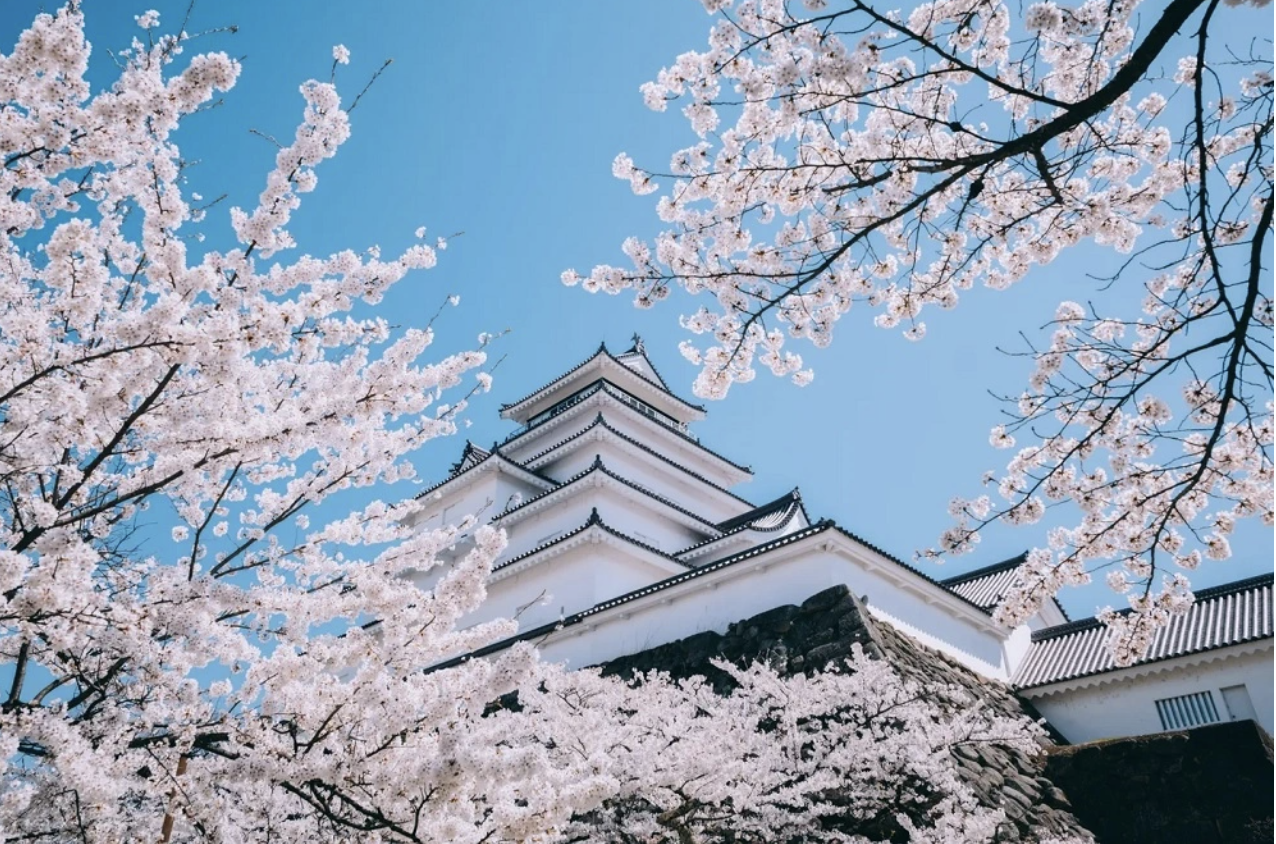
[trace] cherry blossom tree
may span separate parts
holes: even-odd
[[[1042,730],[1026,718],[1011,719],[983,707],[964,691],[935,684],[922,687],[857,647],[846,663],[809,675],[782,676],[762,663],[743,669],[722,661],[714,663],[734,681],[735,689],[724,695],[702,676],[675,682],[657,671],[637,678],[632,688],[586,670],[558,678],[519,698],[530,715],[546,718],[545,736],[559,751],[617,779],[616,792],[601,809],[582,817],[564,836],[569,841],[648,842],[910,841],[914,844],[993,841],[1007,818],[1003,809],[981,804],[952,755],[956,747],[988,743],[1034,756],[1041,751]],[[1031,830],[1024,841],[1064,841],[1048,830]]]
[[[481,348],[425,362],[434,334],[427,328],[395,330],[368,310],[405,274],[435,265],[436,250],[422,242],[389,259],[374,250],[296,257],[288,225],[302,195],[316,188],[316,165],[335,154],[351,130],[335,85],[311,80],[300,87],[303,115],[294,137],[280,147],[254,209],[230,209],[231,249],[200,248],[206,209],[184,186],[184,165],[172,133],[235,83],[241,66],[222,51],[188,56],[189,33],[160,34],[158,14],[148,11],[111,87],[94,95],[86,78],[90,48],[77,2],[40,16],[0,61],[0,521],[0,841],[540,841],[574,812],[598,803],[600,779],[551,761],[549,750],[505,716],[483,717],[487,704],[539,672],[529,648],[427,675],[422,668],[513,632],[511,621],[457,630],[457,620],[476,606],[504,535],[471,525],[417,533],[404,526],[417,501],[381,502],[311,525],[309,514],[343,490],[410,479],[412,451],[451,430],[465,399],[440,404],[445,391],[488,385]],[[473,544],[429,594],[402,576],[428,565],[468,530]],[[145,511],[172,534],[146,543],[138,526]],[[332,70],[350,58],[339,45]]]
[[[633,267],[600,266],[584,277],[568,270],[563,281],[594,291],[634,290],[639,307],[653,306],[677,287],[705,302],[681,323],[702,341],[683,341],[682,354],[701,367],[694,391],[717,399],[760,367],[803,384],[813,377],[790,340],[828,346],[836,325],[858,301],[875,310],[875,323],[920,341],[928,308],[952,309],[976,283],[1003,290],[1077,247],[1114,256],[1108,284],[1143,312],[1121,309],[1120,296],[1062,303],[1027,354],[1035,364],[1025,390],[1007,401],[1008,422],[992,429],[993,445],[1018,449],[1003,472],[985,477],[997,494],[953,501],[954,524],[931,555],[968,553],[991,523],[1036,524],[1051,505],[1069,503],[1076,518],[1031,553],[996,615],[1005,624],[1021,623],[1063,586],[1084,583],[1102,567],[1113,590],[1127,595],[1133,613],[1106,612],[1116,659],[1124,665],[1145,652],[1157,627],[1193,601],[1185,571],[1230,556],[1229,536],[1238,520],[1255,517],[1272,525],[1272,274],[1272,84],[1271,42],[1240,37],[1251,17],[1232,0],[1034,2],[1022,10],[998,0],[934,0],[901,15],[855,0],[704,0],[717,16],[706,51],[685,53],[642,89],[646,103],[658,111],[679,100],[699,142],[673,154],[667,173],[639,167],[622,153],[613,168],[640,195],[663,189],[657,212],[668,228],[650,244],[631,237],[623,247]]]

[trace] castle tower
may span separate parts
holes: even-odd
[[[632,347],[615,355],[602,344],[593,355],[549,383],[501,409],[501,416],[520,426],[503,441],[485,449],[468,442],[447,478],[421,495],[430,501],[416,523],[425,527],[454,523],[469,512],[507,531],[508,546],[494,568],[486,604],[473,620],[517,616],[524,629],[586,609],[610,598],[654,584],[768,539],[809,526],[797,491],[757,508],[730,489],[751,477],[751,471],[700,443],[690,426],[705,417],[705,409],[674,394],[648,357],[637,335]]]

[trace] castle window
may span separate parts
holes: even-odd
[[[1208,690],[1155,701],[1163,730],[1180,730],[1221,721],[1211,693]]]

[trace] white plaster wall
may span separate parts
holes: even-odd
[[[594,463],[595,457],[601,455],[605,466],[609,471],[664,497],[712,522],[719,522],[749,510],[748,504],[707,487],[703,483],[677,468],[644,454],[634,454],[628,446],[610,439],[586,443],[546,468],[546,474],[557,479],[566,479],[586,470]]]
[[[444,494],[436,500],[431,493],[427,506],[413,519],[413,525],[424,528],[436,528],[449,524],[454,525],[467,515],[476,515],[481,523],[486,523],[499,512],[505,509],[512,496],[518,494],[525,500],[542,493],[541,489],[505,473],[491,470],[480,470],[482,475],[456,492],[440,491]]]
[[[518,618],[520,629],[528,629],[558,620],[562,614],[570,614],[590,607],[606,599],[641,587],[667,576],[665,572],[617,548],[601,542],[587,542],[536,564],[518,573],[500,578],[489,584],[487,598],[479,609],[462,621],[463,626],[499,618],[512,618],[524,605],[531,604]]]
[[[609,527],[668,553],[698,541],[709,533],[707,527],[702,534],[673,521],[662,512],[663,506],[635,491],[622,491],[606,486],[592,486],[588,479],[578,483],[570,495],[528,517],[502,525],[508,530],[509,542],[504,557],[511,558],[568,531],[582,526],[588,519],[593,508],[597,509],[602,520]]]
[[[542,645],[544,658],[577,668],[636,652],[708,630],[724,632],[729,624],[784,604],[797,603],[834,584],[827,561],[810,556],[776,565],[764,573],[747,564],[730,571],[730,577],[710,576],[688,583],[688,588],[666,590],[653,596],[655,600],[623,605],[597,617],[597,622],[589,621],[568,628]]]
[[[1015,628],[1003,645],[1003,658],[1002,667],[1006,677],[1012,677],[1031,647],[1031,638],[1032,630],[1036,628],[1031,624],[1035,617],[1028,623]]]
[[[841,557],[840,577],[857,596],[866,597],[870,611],[886,619],[929,646],[945,653],[984,675],[1002,680],[1007,680],[1003,665],[1004,635],[955,612],[979,612],[973,608],[958,611],[950,610],[954,598],[939,586],[911,579],[893,563],[879,558],[865,549],[855,549],[848,558]],[[922,594],[904,586],[910,582],[915,584]]]
[[[575,667],[592,664],[709,630],[724,632],[728,625],[784,604],[795,604],[828,587],[844,582],[856,596],[869,595],[869,611],[987,676],[1004,679],[1001,663],[1001,638],[994,633],[983,631],[912,594],[888,583],[883,577],[831,552],[810,547],[785,559],[746,561],[646,599],[612,609],[590,621],[568,628],[541,647],[548,658]]]
[[[1193,657],[1183,657],[1155,666],[1166,670],[1138,676],[1139,667],[1108,675],[1112,681],[1099,685],[1051,694],[1042,694],[1035,689],[1025,692],[1045,718],[1071,742],[1078,743],[1107,738],[1141,735],[1163,731],[1154,701],[1207,690],[1212,691],[1220,718],[1228,718],[1219,690],[1224,687],[1245,684],[1260,724],[1270,734],[1273,730],[1273,655],[1269,641],[1266,650],[1192,665]],[[1225,657],[1243,650],[1245,645],[1208,653],[1209,656]]]

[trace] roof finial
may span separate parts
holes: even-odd
[[[591,508],[591,513],[585,525],[593,525],[602,523],[597,507]]]
[[[632,351],[642,354],[645,354],[645,350],[642,338],[637,332],[634,332],[631,338],[633,344],[632,347]]]

